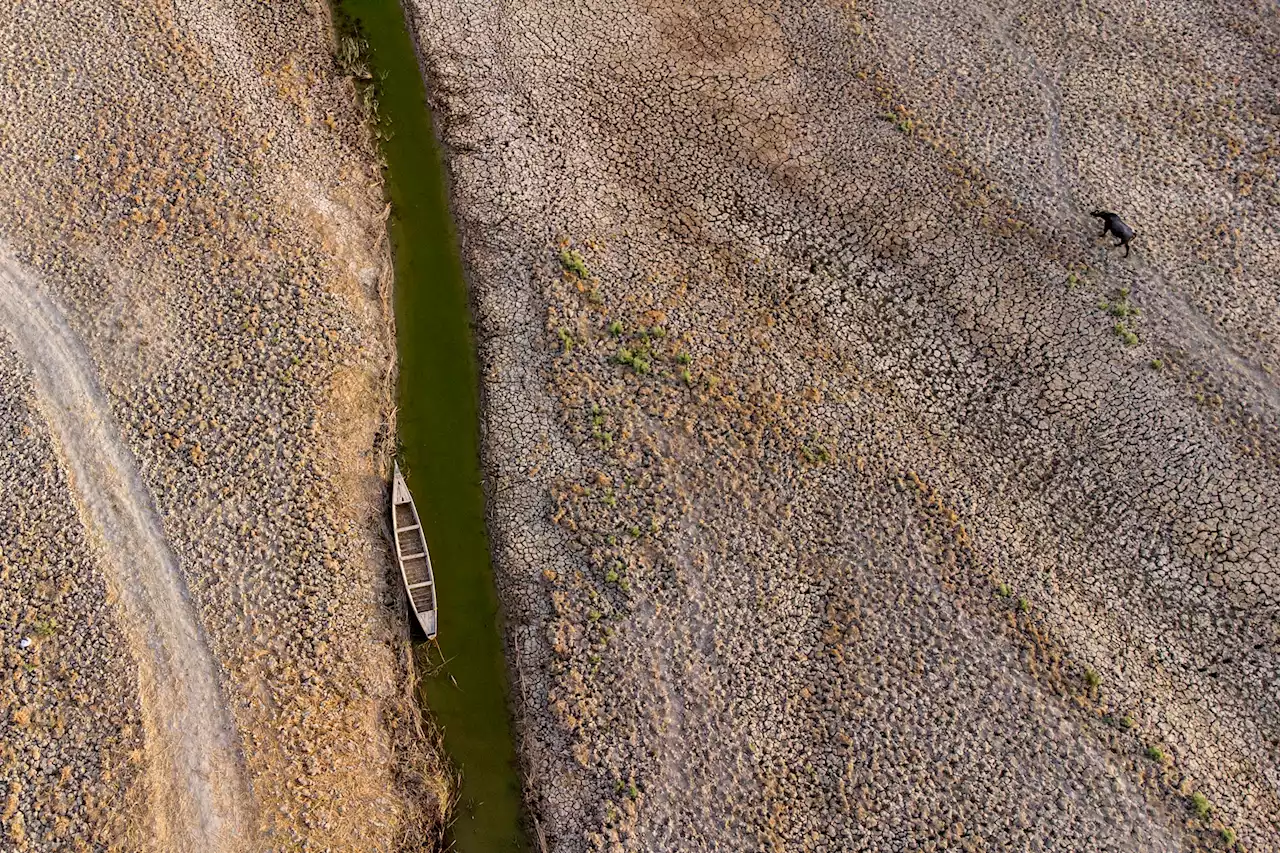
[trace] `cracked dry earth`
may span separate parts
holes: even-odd
[[[1280,850],[1280,513],[1279,350],[1280,215],[1280,25],[1267,3],[1114,3],[642,2],[411,0],[415,31],[435,85],[479,326],[490,516],[534,831],[549,850]],[[1139,232],[1130,258],[1097,237],[1093,208],[1118,210]]]
[[[0,804],[0,850],[208,851],[323,850],[392,851],[438,826],[445,789],[440,765],[423,740],[408,687],[405,625],[381,532],[392,345],[381,175],[352,84],[335,62],[327,2],[154,0],[89,3],[29,0],[0,14],[0,19],[0,371]]]

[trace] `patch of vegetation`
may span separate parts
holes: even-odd
[[[52,636],[58,631],[58,624],[56,618],[50,617],[50,619],[38,621],[33,625],[32,630],[35,635],[42,638],[47,638]]]
[[[1129,300],[1130,288],[1121,288],[1115,298],[1111,302],[1103,301],[1100,306],[1113,316],[1122,319],[1139,316],[1141,310],[1133,305]]]
[[[623,325],[621,321],[614,319],[607,328],[609,334],[614,337],[621,337],[623,330]]]
[[[601,444],[602,447],[607,450],[611,448],[613,444],[613,439],[612,432],[605,429],[606,416],[605,413],[598,404],[592,404],[592,434],[594,439]],[[614,540],[614,537],[610,536],[610,540]],[[610,544],[614,544],[614,541],[610,541]]]
[[[1141,313],[1139,308],[1130,301],[1130,288],[1121,288],[1113,298],[1109,300],[1104,299],[1099,304],[1099,308],[1118,319],[1112,329],[1126,346],[1133,346],[1140,342],[1136,333],[1131,327],[1132,318],[1136,317]]]
[[[897,129],[905,134],[910,135],[916,130],[916,124],[914,120],[914,111],[902,104],[898,104],[893,109],[883,114],[883,117],[888,121],[894,124]]]
[[[652,355],[646,346],[635,350],[625,347],[620,347],[614,357],[618,363],[629,365],[637,374],[644,375],[649,373],[652,368],[651,361]]]
[[[1144,753],[1147,758],[1158,763],[1162,763],[1165,758],[1165,753],[1158,747],[1153,745],[1147,747]]]
[[[585,280],[589,278],[590,274],[582,255],[577,251],[566,247],[561,249],[559,253],[559,260],[564,270],[571,272],[581,279]]]
[[[690,354],[686,351],[682,351],[676,355],[677,362],[681,365],[687,365],[691,364],[692,358]]]
[[[374,79],[368,63],[368,42],[362,38],[348,35],[339,39],[335,56],[335,60],[339,70],[343,75],[348,76],[360,81],[370,81]]]
[[[1164,365],[1163,361],[1159,358],[1155,358],[1150,361],[1150,365],[1152,369],[1159,371],[1163,369]]]
[[[558,330],[558,335],[562,344],[563,352],[566,354],[571,352],[575,344],[575,340],[567,328],[561,326]]]
[[[1089,689],[1096,689],[1100,686],[1101,678],[1097,671],[1090,667],[1086,667],[1084,671],[1084,680]]]
[[[1001,582],[996,587],[996,595],[1005,598],[1011,597],[1012,591],[1010,587],[1007,583]]]
[[[831,461],[832,456],[828,449],[824,446],[820,445],[812,445],[802,444],[800,448],[801,455],[810,465],[824,464]]]
[[[1130,347],[1138,344],[1140,340],[1136,333],[1129,328],[1122,322],[1118,322],[1114,325],[1113,330],[1126,346]]]
[[[1030,603],[1024,596],[1017,599],[1017,610],[1020,612],[1029,612],[1030,608]]]
[[[1210,814],[1212,809],[1208,800],[1202,793],[1197,791],[1192,794],[1190,798],[1190,803],[1193,810],[1197,817],[1202,820],[1207,819]]]
[[[1222,827],[1219,831],[1221,837],[1226,846],[1233,847],[1237,840],[1235,831],[1230,827]]]

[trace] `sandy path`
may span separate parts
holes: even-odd
[[[235,731],[219,690],[215,666],[198,628],[181,573],[132,454],[122,440],[104,394],[97,384],[95,364],[55,303],[43,291],[37,277],[14,261],[0,244],[0,325],[14,340],[17,350],[33,371],[41,410],[50,425],[62,462],[68,470],[80,513],[102,548],[109,586],[123,609],[121,621],[139,669],[154,850],[243,851],[251,847],[246,838],[248,794],[237,750]]]

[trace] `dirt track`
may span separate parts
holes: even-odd
[[[250,826],[248,798],[234,727],[219,688],[215,664],[198,627],[177,562],[165,538],[163,526],[129,449],[125,446],[97,380],[94,363],[35,274],[21,267],[0,245],[0,326],[8,333],[34,375],[41,408],[54,435],[61,463],[67,467],[81,515],[88,520],[109,572],[108,588],[125,609],[121,619],[139,675],[145,749],[146,785],[153,802],[151,836],[158,847],[178,851],[236,851],[244,849],[243,831]]]

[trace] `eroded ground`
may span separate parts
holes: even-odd
[[[1264,4],[998,4],[543,2],[501,7],[467,0],[415,0],[416,29],[437,85],[480,328],[492,531],[514,665],[531,808],[548,849],[681,849],[1268,850],[1280,845],[1280,730],[1277,726],[1278,454],[1277,234],[1278,23]],[[1093,208],[1117,210],[1140,232],[1130,257],[1098,238]]]

